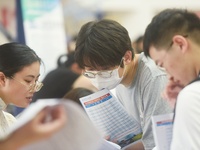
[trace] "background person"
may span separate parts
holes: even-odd
[[[143,52],[143,40],[144,36],[142,35],[138,37],[132,42],[132,45],[134,49],[136,54],[138,54],[142,52]]]
[[[34,102],[39,99],[48,98],[62,98],[65,94],[67,92],[72,89],[72,86],[75,81],[80,75],[82,71],[82,70],[79,66],[75,61],[74,56],[74,52],[72,52],[66,55],[67,58],[66,61],[62,62],[61,63],[61,59],[62,55],[58,60],[58,67],[47,74],[45,78],[44,78],[42,82],[43,82],[44,86],[42,90],[35,94],[33,98],[33,102]]]
[[[44,86],[40,91],[35,94],[33,98],[33,102],[37,101],[38,99],[55,98],[61,98],[69,91],[74,88],[83,87],[83,88],[87,88],[93,90],[95,90],[91,83],[89,82],[87,78],[81,75],[82,74],[82,70],[79,65],[75,60],[74,55],[74,51],[72,52],[70,52],[66,55],[62,55],[58,60],[58,67],[47,74],[43,81]],[[66,61],[63,62],[61,61],[62,57],[66,57]]]
[[[80,105],[82,106],[82,105],[79,99],[82,97],[87,96],[95,92],[91,90],[86,88],[80,87],[79,88],[75,88],[70,90],[70,91],[65,94],[63,98],[70,99],[74,101]]]

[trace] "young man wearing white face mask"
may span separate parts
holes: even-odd
[[[148,150],[152,149],[155,145],[153,137],[152,129],[151,124],[151,116],[156,115],[170,113],[172,112],[172,108],[170,108],[169,104],[165,100],[161,98],[161,92],[164,88],[167,82],[167,78],[166,73],[159,69],[151,59],[145,57],[143,53],[135,55],[132,47],[131,46],[131,41],[127,31],[125,28],[115,21],[111,20],[101,20],[99,21],[93,21],[89,22],[82,26],[77,38],[75,52],[75,56],[76,60],[79,64],[84,70],[83,74],[91,80],[91,81],[99,90],[105,88],[111,89],[116,88],[116,95],[129,114],[131,114],[138,122],[143,132],[143,136],[141,141],[136,144],[132,145],[127,149],[132,150],[138,149],[137,150],[143,149]]]
[[[120,69],[120,65],[122,64],[124,58],[122,58],[121,62],[120,60],[120,64],[116,69],[105,71],[107,70],[102,71],[98,72],[100,71],[89,71],[85,70],[83,73],[83,75],[89,78],[94,86],[98,89],[101,90],[99,89],[103,89],[105,88],[110,89],[110,90],[114,88],[118,85],[119,85],[123,78],[124,72],[125,72],[124,70],[126,69],[124,69],[121,77],[119,76],[119,72],[118,70]]]

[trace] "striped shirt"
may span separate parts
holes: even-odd
[[[120,84],[116,89],[116,95],[129,114],[133,116],[140,126],[143,132],[142,142],[146,150],[151,150],[155,146],[152,129],[151,116],[162,114],[170,113],[174,111],[172,109],[170,106],[167,101],[161,98],[161,94],[167,82],[167,77],[166,73],[158,68],[152,59],[145,57],[144,53],[141,53],[138,60],[138,65],[137,69],[136,74],[133,79],[131,84],[128,88]]]

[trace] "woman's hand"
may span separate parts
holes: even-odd
[[[57,106],[50,106],[46,107],[39,112],[34,118],[24,125],[11,134],[8,138],[7,141],[12,141],[10,145],[12,145],[16,149],[29,144],[42,140],[51,136],[56,132],[62,128],[66,123],[67,118],[64,107],[60,105],[55,105]],[[47,119],[48,116],[48,121]]]

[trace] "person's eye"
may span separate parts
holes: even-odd
[[[163,71],[166,71],[164,67],[160,66],[158,66],[159,69]]]
[[[31,83],[33,81],[28,80],[25,80],[26,83]]]
[[[156,62],[156,64],[158,67],[162,67],[162,63],[160,62]]]
[[[92,73],[88,72],[84,72],[83,75],[89,78],[93,78],[95,75]]]
[[[86,73],[84,74],[86,77],[90,77],[90,75]]]
[[[89,75],[92,73],[87,72],[83,73],[88,76]]]

